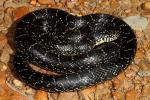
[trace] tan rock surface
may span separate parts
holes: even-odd
[[[7,38],[4,34],[0,33],[0,50],[5,46],[7,42]]]
[[[15,13],[14,16],[15,14],[14,19],[16,20],[22,17],[29,12],[29,10],[27,6],[24,6],[20,7],[15,10]]]

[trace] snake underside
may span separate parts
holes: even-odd
[[[17,24],[15,33],[16,53],[13,60],[13,69],[16,75],[25,83],[33,88],[38,89],[44,90],[50,92],[72,91],[77,90],[99,83],[103,82],[112,78],[117,75],[129,65],[134,57],[136,49],[136,38],[134,33],[132,30],[125,22],[118,18],[107,14],[92,14],[80,17],[72,15],[62,10],[49,8],[38,10],[30,13],[24,16]],[[30,67],[30,64],[38,65],[40,68],[58,73],[52,75],[46,74],[36,71]]]

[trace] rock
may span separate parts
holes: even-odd
[[[135,30],[142,30],[146,29],[147,25],[148,25],[148,21],[146,17],[138,16],[130,16],[123,19],[127,24],[128,24]]]
[[[32,5],[36,5],[37,1],[35,0],[31,0],[30,3]]]
[[[142,84],[136,84],[135,82],[135,89],[134,87],[135,91],[138,91],[136,92],[141,93],[142,87],[143,89]]]
[[[142,94],[146,95],[150,95],[150,83],[147,84],[143,86]]]
[[[16,79],[15,80],[14,78],[13,83],[16,87],[22,87],[23,85],[24,84],[20,81]]]
[[[112,9],[115,10],[119,7],[119,2],[116,0],[111,0],[110,4]]]
[[[120,91],[114,91],[116,92],[112,92],[112,97],[113,95],[114,100],[123,100],[124,98],[124,93]]]
[[[142,71],[141,69],[138,73],[139,76],[142,77],[149,77],[150,75],[150,71]]]
[[[4,22],[3,21],[4,27],[8,27],[6,28],[10,27],[13,22],[14,12],[15,9],[13,7],[9,7],[5,9],[5,12],[3,20]]]
[[[0,57],[0,61],[2,61],[2,62],[7,64],[9,62],[10,58],[10,56],[7,48],[5,46],[2,52]]]
[[[5,13],[10,16],[13,17],[15,9],[16,8],[10,7],[9,7],[5,9]]]
[[[5,84],[6,78],[6,73],[4,72],[0,72],[0,89],[2,85],[7,85]],[[0,90],[1,91],[1,88]],[[0,93],[1,95],[1,92]]]
[[[62,0],[55,0],[56,3],[58,3]]]
[[[4,72],[5,70],[6,72],[7,68],[6,64],[5,64],[2,62],[0,62],[0,71]]]
[[[20,93],[14,91],[6,84],[6,80],[8,76],[7,77],[6,72],[0,72],[0,100],[28,100],[27,97],[24,96]],[[31,98],[30,100],[32,100]]]
[[[85,1],[84,4],[85,7],[95,8],[97,4],[95,3],[97,2],[91,1]]]
[[[41,91],[37,91],[37,92],[35,96],[35,100],[49,100],[48,97],[48,96],[47,92]]]
[[[96,2],[90,2],[89,5],[91,8],[95,8],[97,4]]]
[[[9,15],[5,13],[4,18],[4,26],[8,28],[9,27],[10,27],[13,22],[12,20],[12,16]]]
[[[134,70],[130,70],[125,73],[126,77],[131,78],[129,79],[133,79],[136,75],[136,72],[132,71]],[[135,67],[134,65],[133,67]]]
[[[111,95],[111,90],[110,89],[112,85],[110,83],[109,81],[106,82],[104,84],[99,84],[99,85],[97,85],[96,90],[95,92],[93,92],[93,96],[94,96],[94,98],[88,98],[89,96],[86,96],[87,98],[86,99],[82,99],[82,100],[111,100],[111,97],[112,95]],[[95,98],[95,99],[94,99]]]
[[[132,10],[129,8],[124,11],[126,14],[130,14]]]
[[[141,8],[144,10],[150,11],[150,2],[146,2],[142,4],[141,3]]]
[[[145,34],[145,33],[141,31],[136,31],[136,35],[137,39],[139,39],[142,43],[143,38],[144,40]]]
[[[150,19],[150,11],[145,11],[141,13],[142,15],[143,16],[144,16]]]
[[[8,98],[9,89],[5,82],[6,82],[6,74],[4,72],[0,72],[0,100],[8,100],[10,99],[4,97],[7,96]]]
[[[4,8],[0,6],[0,19],[3,19],[4,15]]]
[[[129,78],[126,78],[125,81],[124,79],[122,84],[121,87],[124,91],[128,91],[129,90],[134,89],[134,85],[133,81]]]
[[[74,3],[73,3],[69,1],[67,3],[67,7],[70,8],[70,9],[74,7]]]
[[[139,48],[138,48],[136,52],[136,58],[141,60],[144,59],[145,55],[143,51],[143,49]]]
[[[0,6],[4,6],[3,5],[6,0],[0,0]]]
[[[9,92],[5,95],[10,98],[6,99],[0,99],[1,100],[34,100],[29,98],[30,97],[24,96],[22,94],[15,91],[11,92]]]
[[[26,91],[25,89],[25,93],[29,95],[34,95],[35,94],[35,90],[29,87]]]
[[[141,85],[143,80],[143,78],[138,75],[136,75],[136,76],[133,81],[135,81],[133,82],[139,85]]]
[[[38,3],[44,5],[51,4],[55,4],[54,0],[38,0]]]
[[[150,48],[148,51],[147,49],[146,56],[147,54],[146,59],[148,59],[150,62]]]
[[[61,3],[57,3],[57,7],[61,9],[61,7],[62,9],[64,5]],[[52,5],[51,4],[51,6],[52,6]]]
[[[81,99],[85,100],[83,99],[88,100],[90,98],[92,100],[94,99],[94,95],[93,94],[96,90],[97,89],[93,86],[94,87],[90,87],[86,89],[82,90],[78,93],[80,97],[84,97]]]
[[[126,95],[126,99],[124,100],[140,100],[136,97],[138,97],[138,95],[136,91],[135,90],[131,90],[127,92]]]
[[[10,45],[8,44],[6,44],[4,48],[7,53],[9,54],[13,54],[14,52]]]
[[[28,7],[25,6],[21,6],[23,7],[20,7],[16,9],[14,19],[16,20],[20,18],[29,12],[29,11]]]
[[[25,6],[29,5],[28,1],[20,0],[5,0],[4,7],[6,8],[11,7],[15,8],[23,6]]]
[[[150,69],[149,65],[150,67],[150,62],[148,61],[141,61],[139,64],[140,69],[141,69],[137,74],[141,77],[143,77],[150,76]]]
[[[138,65],[139,65],[140,69],[146,71],[146,70],[150,70],[150,61],[146,60],[142,60]]]
[[[57,99],[59,95],[59,93],[48,93],[48,96],[49,100],[57,100]]]
[[[60,93],[57,99],[55,100],[78,100],[79,97],[78,96],[77,92],[63,92],[65,93]]]
[[[29,3],[31,1],[29,0],[12,0],[14,4],[15,2],[16,4],[19,3]]]
[[[125,80],[126,76],[125,78],[125,73],[123,72],[121,73],[115,78],[114,79],[113,84],[115,88],[116,89],[120,88],[122,84],[123,80]]]
[[[0,33],[0,50],[5,46],[7,42],[7,38],[4,34]]]
[[[124,9],[128,9],[132,7],[132,5],[131,0],[124,0],[120,1],[116,1],[120,3],[118,4]]]

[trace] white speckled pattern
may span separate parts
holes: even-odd
[[[62,10],[49,8],[38,10],[30,13],[25,16],[17,23],[15,40],[16,44],[16,53],[13,61],[14,67],[14,71],[20,79],[33,88],[38,89],[44,90],[50,92],[54,92],[73,91],[88,87],[95,84],[105,82],[103,81],[108,80],[117,75],[129,65],[134,57],[136,49],[136,38],[134,33],[130,27],[126,23],[120,19],[111,15],[105,14],[94,14],[78,17],[79,16],[74,16]],[[62,75],[49,75],[38,72],[32,69],[29,65],[30,63],[41,66],[42,68],[53,71]]]

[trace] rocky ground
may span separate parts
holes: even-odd
[[[150,100],[150,1],[148,0],[0,0],[0,100]],[[15,78],[14,78],[10,69],[10,61],[11,57],[14,53],[13,48],[9,45],[8,40],[8,34],[10,27],[14,21],[31,11],[45,7],[58,8],[62,9],[76,15],[86,15],[92,13],[106,13],[111,14],[117,16],[121,18],[129,24],[135,31],[138,42],[138,46],[136,56],[132,64],[123,72],[113,79],[102,84],[97,85],[80,91],[75,92],[53,93],[47,93],[43,91],[37,91],[30,88]]]

